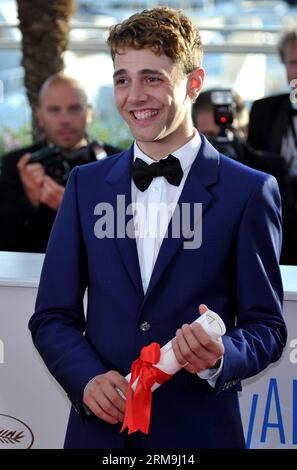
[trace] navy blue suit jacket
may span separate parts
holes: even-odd
[[[49,369],[65,390],[73,403],[66,439],[66,447],[97,448],[123,448],[127,445],[143,448],[239,448],[245,446],[237,395],[241,379],[253,376],[280,357],[286,340],[286,330],[282,316],[282,286],[278,263],[281,241],[280,230],[280,201],[277,183],[273,177],[246,167],[218,153],[202,136],[202,145],[186,180],[179,202],[203,202],[202,245],[198,250],[184,249],[184,238],[165,238],[159,252],[147,292],[143,292],[135,238],[95,238],[94,227],[99,215],[94,215],[94,206],[105,200],[115,207],[118,194],[126,195],[126,204],[131,203],[131,175],[132,149],[97,163],[82,166],[73,170],[50,239],[44,263],[36,305],[36,311],[29,323],[35,344]],[[172,338],[183,323],[190,323],[197,317],[199,303],[204,303],[222,317],[228,332],[223,338],[225,352],[223,369],[214,389],[204,380],[183,370],[178,373],[154,392],[150,432],[148,436],[139,434],[127,437],[125,433],[120,434],[120,425],[110,425],[93,416],[87,417],[83,413],[82,399],[84,387],[92,377],[112,369],[126,375],[143,346],[155,341],[163,345]],[[88,287],[88,304],[86,320],[83,309],[83,294]],[[143,332],[139,327],[144,320],[150,323],[150,330]]]

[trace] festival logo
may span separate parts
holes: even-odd
[[[33,433],[29,427],[25,423],[18,419],[8,415],[0,414],[0,449],[30,449],[34,441],[34,437]]]

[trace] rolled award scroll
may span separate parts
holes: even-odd
[[[192,323],[192,325],[195,323],[200,323],[203,327],[207,334],[213,339],[217,339],[225,334],[226,330],[225,324],[218,314],[210,310],[208,310]],[[177,361],[171,345],[171,340],[163,346],[160,350],[161,355],[158,363],[153,365],[165,373],[171,376],[178,372],[182,368],[181,364]],[[155,383],[152,387],[152,391],[156,390],[161,384]],[[138,377],[132,386],[133,390],[137,387]],[[125,378],[130,383],[131,374],[130,372]]]
[[[156,390],[160,385],[169,379],[182,368],[181,364],[177,361],[171,345],[171,340],[160,349],[159,343],[152,343],[148,346],[142,348],[140,356],[131,366],[131,373],[125,377],[129,384],[124,422],[121,430],[122,432],[127,426],[130,434],[138,430],[148,434],[149,428],[152,397],[152,391]],[[214,312],[208,310],[198,318],[191,324],[200,323],[206,332],[212,339],[217,339],[224,335],[226,331],[225,325],[221,318]]]

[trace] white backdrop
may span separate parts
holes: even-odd
[[[48,372],[34,347],[27,327],[28,321],[33,311],[41,265],[43,259],[43,255],[0,253],[0,437],[0,449],[17,448],[62,448],[70,406],[63,391]],[[289,335],[286,349],[280,361],[252,379],[245,381],[240,401],[244,427],[248,445],[253,448],[297,448],[297,267],[282,268],[285,293],[284,315],[287,323]]]
[[[0,449],[15,448],[28,448],[31,444],[31,448],[62,448],[70,406],[66,396],[55,380],[51,377],[34,347],[28,327],[28,321],[33,312],[43,255],[19,253],[0,253],[0,338],[3,342],[4,360],[0,366]]]

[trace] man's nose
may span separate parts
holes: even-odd
[[[130,89],[129,87],[128,101],[131,103],[145,102],[147,99],[147,94],[144,88],[141,84],[137,83],[133,83],[135,84],[131,84]]]
[[[68,110],[62,110],[60,114],[60,121],[63,122],[70,122],[71,120],[71,112]]]

